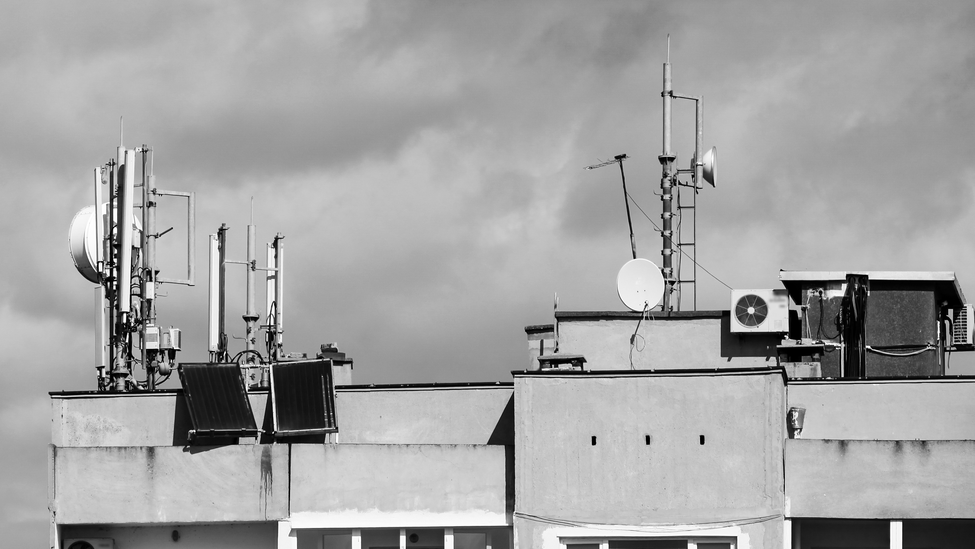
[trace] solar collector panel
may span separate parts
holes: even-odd
[[[331,360],[315,360],[313,361],[287,362],[272,364],[270,369],[272,400],[275,434],[282,436],[337,432],[338,428],[334,408],[334,390],[332,376]]]
[[[196,436],[226,436],[231,437],[256,436],[258,430],[238,365],[234,364],[194,363],[180,364],[179,373],[193,428],[190,433],[191,440]]]

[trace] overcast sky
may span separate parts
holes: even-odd
[[[67,228],[75,212],[92,202],[91,169],[114,157],[120,115],[125,117],[125,144],[153,146],[158,187],[197,193],[197,287],[168,287],[159,303],[160,323],[183,328],[183,361],[205,359],[206,235],[228,223],[230,259],[243,259],[251,196],[260,243],[282,232],[288,250],[286,350],[314,352],[322,342],[335,342],[354,359],[356,383],[510,380],[510,371],[528,365],[524,326],[551,322],[554,292],[564,310],[619,310],[614,277],[631,253],[617,169],[583,170],[584,166],[627,152],[627,182],[636,203],[656,222],[660,214],[661,72],[670,36],[675,91],[706,97],[705,145],[719,147],[718,185],[699,194],[698,259],[720,282],[701,273],[698,309],[728,309],[728,288],[778,288],[778,270],[950,270],[974,296],[975,248],[970,244],[975,210],[975,5],[970,2],[505,2],[377,3],[5,2],[0,23],[0,162],[3,274],[0,278],[0,331],[2,338],[0,529],[5,546],[36,546],[48,536],[46,453],[51,434],[48,390],[93,390],[93,287],[76,272],[67,253]],[[693,104],[675,104],[674,147],[684,168],[693,153]],[[634,206],[634,224],[639,255],[660,262],[660,236]],[[161,239],[163,276],[180,277],[182,236],[179,228]],[[243,270],[231,268],[230,330],[242,334]],[[159,228],[181,223],[182,203],[162,201]]]

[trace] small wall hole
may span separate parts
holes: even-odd
[[[651,441],[651,439],[650,435],[645,435],[645,443],[646,445],[650,445]]]
[[[591,443],[594,447],[597,443],[597,439],[596,436],[592,436],[591,439]]]
[[[704,436],[703,434],[699,436],[699,441],[700,445],[705,445],[705,434]]]

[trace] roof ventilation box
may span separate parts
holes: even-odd
[[[732,333],[787,333],[789,329],[789,318],[788,295],[787,290],[757,289],[750,290],[732,290],[731,307],[731,320],[730,327]]]

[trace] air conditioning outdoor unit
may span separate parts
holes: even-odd
[[[83,539],[66,539],[63,544],[63,549],[114,549],[115,547],[113,538],[85,538]]]
[[[758,289],[760,290],[732,290],[731,309],[731,333],[785,333],[789,331],[788,294],[786,290]]]
[[[975,343],[973,340],[973,332],[975,332],[975,312],[972,304],[965,304],[955,312],[952,324],[952,345],[956,347],[961,346],[973,346]]]

